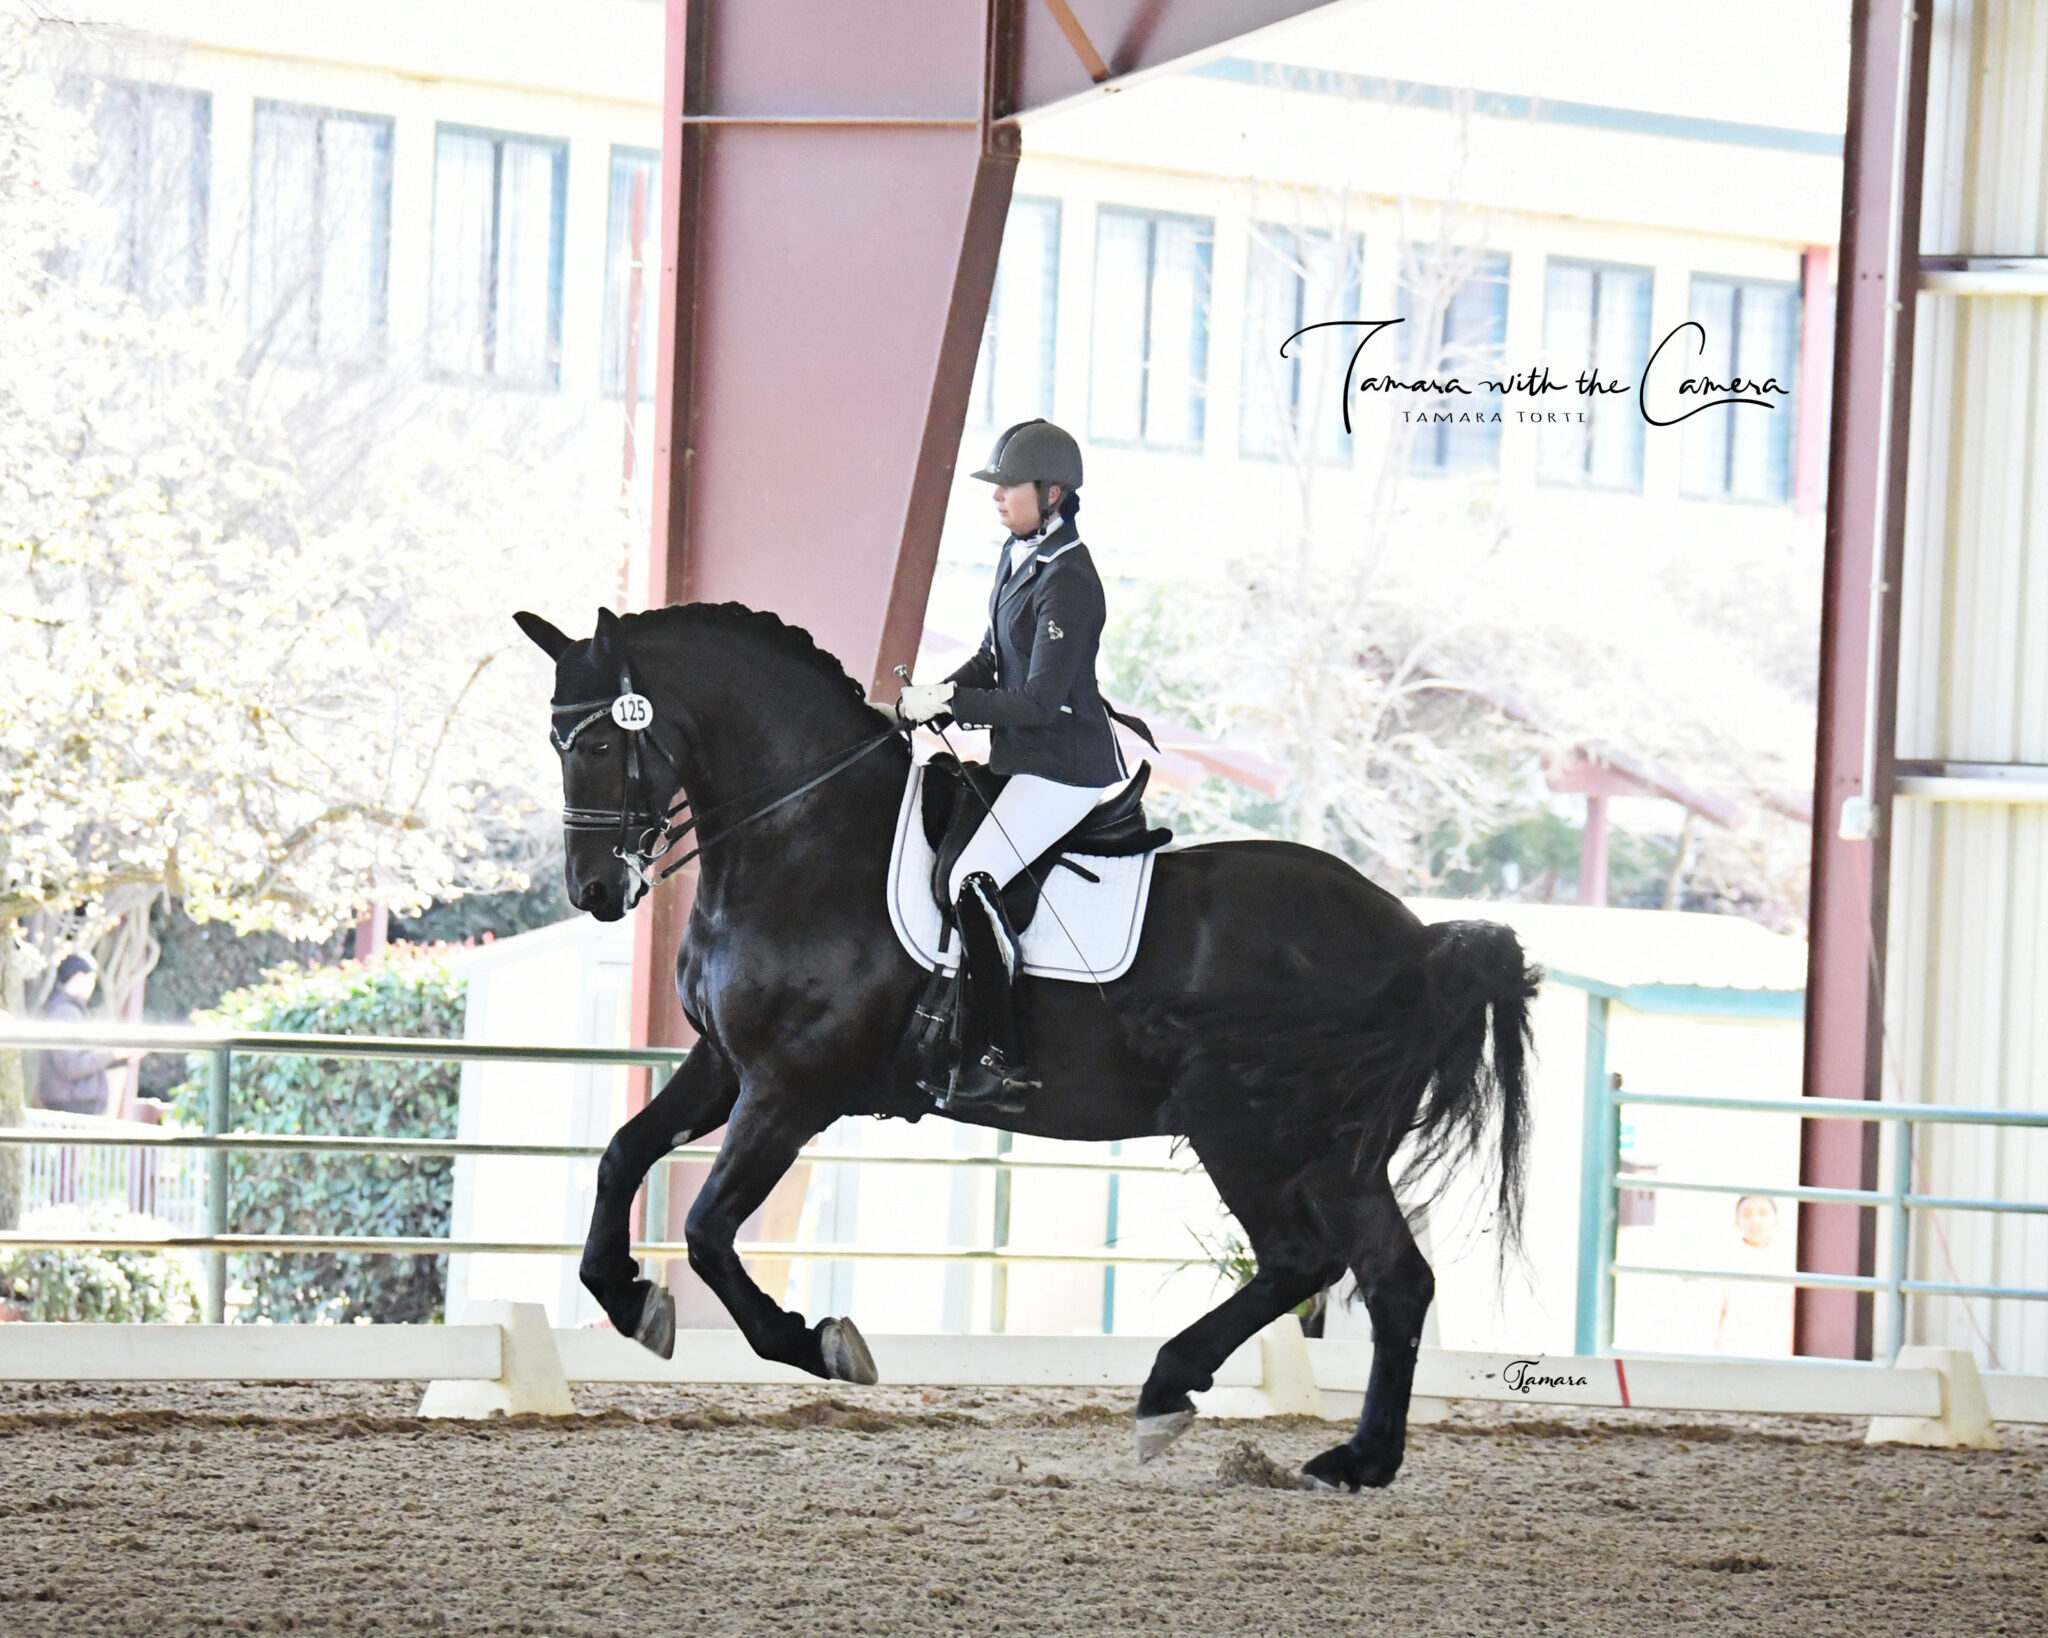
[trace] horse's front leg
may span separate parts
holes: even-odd
[[[827,1318],[813,1328],[767,1295],[751,1278],[734,1246],[738,1228],[764,1201],[820,1127],[751,1085],[734,1111],[718,1157],[687,1217],[686,1233],[690,1266],[718,1296],[757,1354],[826,1378],[871,1384],[878,1379],[872,1359],[852,1320]]]
[[[660,1157],[679,1144],[693,1141],[727,1121],[738,1095],[738,1081],[722,1057],[707,1042],[699,1041],[661,1092],[616,1132],[599,1164],[593,1212],[579,1275],[620,1333],[635,1338],[665,1359],[673,1353],[674,1303],[667,1291],[640,1277],[639,1267],[631,1253],[631,1207],[641,1181]]]

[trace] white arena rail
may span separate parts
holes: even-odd
[[[736,1331],[680,1331],[674,1359],[664,1361],[608,1329],[551,1330],[538,1304],[478,1304],[484,1323],[453,1326],[265,1326],[0,1325],[0,1381],[429,1381],[421,1415],[572,1414],[571,1383],[766,1384],[849,1390],[755,1356]],[[1562,1405],[1611,1411],[1715,1412],[1873,1418],[1872,1439],[1944,1445],[1995,1443],[1994,1422],[2048,1423],[2048,1378],[1978,1373],[1966,1352],[1909,1349],[1898,1365],[1489,1354],[1424,1348],[1417,1359],[1415,1420],[1436,1420],[1450,1400]],[[1110,1336],[920,1335],[870,1339],[887,1385],[902,1387],[1132,1388],[1144,1383],[1161,1339]],[[1206,1415],[1230,1418],[1302,1413],[1344,1419],[1356,1416],[1372,1360],[1370,1343],[1305,1339],[1289,1315],[1231,1355],[1199,1402]]]
[[[410,1326],[55,1324],[11,1323],[0,1326],[0,1381],[368,1381],[499,1378],[503,1367],[504,1333],[500,1325]]]
[[[573,1413],[570,1382],[817,1384],[812,1377],[756,1359],[735,1331],[682,1332],[669,1362],[606,1330],[552,1331],[537,1304],[470,1304],[471,1324],[442,1327],[0,1325],[0,1381],[430,1381],[421,1414]],[[1948,1445],[1995,1442],[1994,1420],[2048,1422],[2048,1378],[1979,1377],[1968,1352],[1906,1347],[1892,1365],[1558,1356],[1528,1358],[1424,1349],[1417,1364],[1415,1420],[1428,1420],[1459,1399],[1653,1410],[1873,1417],[1872,1439]],[[103,1045],[207,1053],[213,1069],[206,1132],[111,1131],[120,1122],[66,1127],[56,1142],[80,1153],[114,1146],[207,1166],[207,1233],[139,1237],[0,1233],[0,1246],[205,1251],[209,1263],[209,1317],[221,1316],[229,1251],[415,1253],[490,1251],[575,1255],[580,1246],[345,1235],[229,1235],[226,1157],[231,1150],[595,1158],[599,1146],[233,1132],[229,1117],[234,1055],[669,1065],[672,1050],[527,1047],[433,1040],[277,1034],[224,1035],[184,1029],[75,1030],[10,1022],[0,1026],[0,1045]],[[1159,1338],[1006,1335],[880,1336],[872,1344],[885,1378],[895,1386],[1136,1387],[1146,1379]],[[1201,1404],[1211,1416],[1356,1415],[1370,1367],[1370,1343],[1305,1339],[1289,1315],[1231,1356]],[[891,1247],[779,1242],[737,1246],[748,1257],[1186,1265],[1188,1258],[1103,1248]],[[836,1154],[806,1156],[833,1165],[932,1165],[1022,1171],[1186,1172],[1187,1167],[1128,1159]],[[0,1129],[0,1143],[50,1146],[51,1129]],[[681,1256],[685,1246],[651,1241],[633,1248],[640,1256]],[[694,1145],[666,1159],[709,1157]]]

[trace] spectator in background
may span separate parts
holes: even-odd
[[[105,1070],[114,1065],[127,1063],[131,1055],[88,1049],[49,1048],[42,1051],[38,1079],[38,1103],[48,1110],[98,1115],[108,1113],[109,1087]],[[46,1020],[61,1024],[81,1025],[90,1022],[86,1009],[97,983],[97,967],[90,958],[76,953],[66,956],[58,967],[56,984],[41,1013]]]
[[[1788,1285],[1755,1281],[1722,1281],[1722,1297],[1716,1321],[1713,1351],[1756,1357],[1775,1357],[1789,1352],[1793,1291]],[[1730,1272],[1787,1273],[1782,1254],[1774,1251],[1779,1225],[1779,1209],[1774,1197],[1744,1194],[1735,1202],[1734,1224],[1739,1241],[1730,1260]]]
[[[1779,1218],[1777,1203],[1773,1197],[1759,1195],[1745,1195],[1736,1200],[1735,1221],[1738,1233],[1745,1246],[1754,1251],[1768,1251],[1774,1242]]]

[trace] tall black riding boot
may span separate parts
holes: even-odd
[[[961,996],[967,1007],[967,1023],[962,1052],[943,1108],[1021,1112],[1026,1094],[1037,1087],[1025,1065],[1013,986],[1021,963],[1017,938],[1009,923],[995,880],[978,871],[964,881],[955,910],[966,974]]]

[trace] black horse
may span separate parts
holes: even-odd
[[[1023,986],[1034,1069],[1044,1080],[1025,1112],[980,1123],[1077,1141],[1183,1134],[1244,1230],[1258,1265],[1252,1280],[1161,1348],[1135,1409],[1141,1461],[1183,1432],[1219,1364],[1260,1329],[1352,1271],[1371,1317],[1376,1347],[1363,1412],[1353,1437],[1306,1464],[1311,1477],[1352,1488],[1389,1483],[1401,1465],[1415,1355],[1435,1283],[1389,1183],[1398,1148],[1429,1165],[1473,1156],[1495,1123],[1503,1250],[1517,1235],[1526,1131],[1527,1006],[1538,980],[1508,928],[1478,921],[1429,926],[1339,858],[1297,845],[1262,841],[1196,845],[1159,855],[1135,965],[1106,987],[1036,979]],[[674,1301],[641,1276],[629,1249],[630,1202],[649,1167],[669,1149],[725,1126],[723,1146],[686,1220],[690,1264],[723,1302],[757,1353],[830,1379],[877,1380],[866,1346],[850,1319],[807,1325],[756,1286],[735,1250],[735,1233],[816,1134],[842,1115],[925,1113],[903,1043],[927,974],[901,948],[885,907],[885,880],[910,750],[835,660],[773,615],[725,603],[599,617],[593,638],[576,641],[530,613],[517,623],[556,662],[555,739],[563,767],[569,899],[602,921],[620,919],[642,895],[668,810],[687,801],[703,853],[694,906],[675,969],[683,1010],[701,1037],[666,1087],[618,1131],[601,1162],[581,1277],[618,1329],[665,1356],[673,1349]]]

